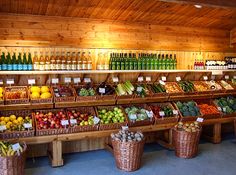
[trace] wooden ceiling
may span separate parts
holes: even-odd
[[[156,0],[0,0],[0,13],[30,14],[35,15],[56,16],[85,18],[98,19],[104,19],[117,21],[140,22],[153,24],[176,25],[194,27],[205,27],[230,30],[236,27],[236,6],[234,2],[228,3],[224,1],[225,6],[222,5],[219,0],[208,0],[209,4],[204,4],[205,1],[199,0],[200,4],[203,4],[203,8],[198,9],[193,6],[196,0],[185,1],[173,0],[175,1],[165,0],[160,1]]]

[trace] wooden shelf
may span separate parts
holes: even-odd
[[[28,103],[30,104],[22,104],[6,105],[2,105],[0,106],[0,110],[14,110],[29,109],[52,109],[54,107],[53,103],[45,104],[32,104]]]

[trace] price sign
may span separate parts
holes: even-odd
[[[161,79],[162,81],[166,81],[166,77],[164,76],[162,76]]]
[[[130,120],[136,120],[137,119],[137,115],[135,114],[130,114],[129,117]]]
[[[223,108],[223,112],[226,112],[226,108],[224,106]]]
[[[208,77],[207,76],[203,76],[203,78],[206,82],[208,79]]]
[[[15,151],[18,151],[21,147],[19,143],[14,144],[12,145],[12,149]]]
[[[99,123],[100,119],[98,117],[94,116],[93,120],[95,125]]]
[[[71,83],[71,78],[66,77],[64,80],[65,83]]]
[[[198,117],[196,121],[199,122],[203,122],[205,120],[202,118]]]
[[[177,110],[173,110],[173,114],[176,115],[178,115],[178,111]]]
[[[179,77],[176,77],[176,81],[179,82],[177,81],[181,81],[181,77],[177,76]]]
[[[159,82],[161,85],[165,85],[165,82],[161,80],[159,80]]]
[[[59,79],[57,78],[52,78],[52,84],[58,84],[59,83]]]
[[[218,110],[221,111],[222,111],[221,107],[217,107]]]
[[[225,75],[225,79],[228,80],[229,79],[229,75]]]
[[[144,87],[139,86],[138,88],[137,86],[137,92],[141,92],[143,88]]]
[[[79,78],[74,78],[73,80],[75,85],[76,84],[77,84],[81,82],[81,79]]]
[[[146,110],[146,113],[149,118],[152,118],[154,114],[152,113],[154,112]]]
[[[164,111],[159,111],[159,115],[162,117],[166,116],[165,115]]]
[[[122,126],[122,130],[125,130],[123,131],[128,130],[129,130],[129,127],[127,126]]]
[[[35,79],[28,79],[28,83],[29,85],[33,85],[37,83],[36,82]]]
[[[142,76],[140,77],[138,77],[138,82],[142,82],[144,79]]]
[[[146,77],[146,81],[149,82],[151,81],[151,77]]]
[[[69,125],[69,121],[67,120],[61,120],[61,125],[65,126],[68,125]]]
[[[99,88],[99,93],[104,94],[105,94],[105,88]]]
[[[119,82],[119,78],[117,77],[113,77],[112,79],[114,83],[118,83]]]
[[[1,78],[0,83],[0,85],[3,85],[3,80]]]
[[[72,125],[77,124],[77,120],[75,119],[70,119],[70,124],[74,124]]]
[[[23,125],[25,129],[29,129],[32,128],[32,124],[30,123],[24,123]]]
[[[86,83],[90,83],[91,82],[91,78],[84,78],[84,82]]]
[[[10,85],[14,84],[14,79],[7,79],[6,84]]]
[[[3,131],[7,129],[5,125],[1,125],[0,127],[0,131]]]
[[[236,79],[236,76],[233,76],[233,79]]]

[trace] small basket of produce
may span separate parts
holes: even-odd
[[[31,86],[29,89],[30,98],[30,102],[35,104],[36,103],[53,103],[53,99],[52,90],[50,87],[46,86],[40,86],[42,87],[36,86]]]
[[[192,158],[198,155],[198,147],[201,133],[202,129],[198,122],[194,121],[196,122],[190,123],[185,123],[180,122],[172,129],[173,133],[173,142],[175,149],[175,154],[177,157],[184,158]]]
[[[4,105],[4,88],[2,87],[0,87],[0,105]]]
[[[54,98],[55,103],[60,102],[74,102],[76,97],[74,88],[70,86],[60,85],[52,87],[53,88]]]
[[[221,112],[220,112],[212,101],[213,100],[201,100],[197,101],[197,106],[198,106],[203,119],[209,119],[220,118],[221,116]]]
[[[181,102],[179,101],[174,104],[177,110],[178,109],[180,111],[180,115],[181,115],[180,121],[194,121],[199,117],[201,117],[201,114],[199,108],[196,103],[195,101],[191,101]]]
[[[122,107],[118,106],[98,106],[98,107],[94,109],[96,109],[97,116],[100,120],[99,130],[106,130],[119,129],[123,126],[126,126],[127,124],[127,118],[124,111]]]
[[[178,84],[185,93],[190,94],[195,94],[195,90],[193,82],[189,81],[179,81]]]
[[[155,118],[155,124],[161,124],[170,123],[174,123],[178,122],[179,116],[178,110],[175,109],[171,104],[172,103],[151,103],[149,105],[154,114]]]
[[[174,96],[183,95],[183,92],[176,82],[166,82],[165,85],[166,92],[170,95]]]
[[[205,82],[201,81],[195,81],[193,82],[194,86],[195,89],[198,94],[210,94],[211,92],[210,88],[208,86]]]
[[[217,109],[223,113],[222,117],[235,117],[236,113],[236,98],[231,96],[227,96],[229,97],[222,97],[218,99],[214,100],[214,104],[219,108]]]
[[[222,80],[218,82],[226,91],[226,92],[230,92],[234,91],[234,88],[227,82],[223,80]]]
[[[151,89],[153,93],[153,97],[157,97],[162,98],[160,97],[168,98],[168,94],[166,92],[165,86],[159,83],[152,83],[154,84],[149,84],[149,86]]]
[[[131,127],[137,126],[152,125],[154,121],[153,114],[152,110],[151,110],[147,104],[137,104],[133,105],[125,105],[121,106],[123,107],[125,111],[127,116],[128,116],[128,125]]]
[[[135,88],[130,81],[126,81],[125,83],[120,83],[117,85],[115,85],[115,90],[117,97],[117,99],[127,99],[131,100],[133,97],[133,93],[134,95]]]
[[[77,94],[76,101],[90,101],[95,100],[97,99],[97,95],[95,90],[92,86],[92,84],[88,83],[89,84],[78,86],[74,86],[76,93]]]
[[[35,112],[34,115],[36,126],[36,136],[52,135],[61,134],[68,134],[69,132],[69,121],[64,110],[60,109],[51,109],[49,110],[40,110]]]
[[[69,119],[70,126],[70,133],[84,132],[89,131],[94,131],[98,130],[98,124],[100,120],[96,116],[95,111],[93,107],[79,107],[75,108],[68,108],[67,111],[67,115]]]
[[[141,166],[141,160],[142,158],[145,141],[143,134],[140,132],[131,132],[127,130],[122,130],[115,134],[113,132],[111,135],[113,149],[113,153],[115,158],[117,168],[126,171],[133,171],[138,170]]]
[[[0,174],[3,175],[22,175],[26,174],[24,172],[26,155],[26,151],[27,147],[25,143],[21,144],[17,143],[13,144],[8,142],[2,141],[0,141]]]
[[[99,99],[104,100],[115,100],[115,88],[111,85],[104,82],[102,83],[96,87],[96,91],[99,96],[98,97]]]
[[[7,105],[18,104],[25,104],[29,103],[29,99],[28,90],[26,86],[14,86],[10,87],[5,87],[4,95],[5,100],[5,104]]]
[[[152,97],[152,92],[151,92],[146,84],[136,84],[135,87],[135,92],[134,90],[135,94],[135,98],[139,98]]]
[[[211,80],[213,81],[205,81],[205,82],[211,90],[215,93],[219,93],[224,91],[224,90],[220,84],[215,81]]]
[[[9,139],[16,138],[29,137],[33,137],[34,135],[35,130],[34,129],[34,123],[32,117],[32,111],[28,110],[14,110],[12,111],[1,111],[0,113],[1,117],[0,118],[0,139]]]

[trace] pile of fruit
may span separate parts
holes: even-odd
[[[194,121],[196,122],[190,123],[185,123],[185,124],[181,122],[178,122],[177,126],[176,124],[175,127],[176,129],[180,131],[191,132],[195,132],[200,131],[200,128],[202,127],[200,127],[198,122]]]
[[[155,105],[150,105],[150,107],[153,112],[157,118],[168,117],[174,117],[173,110],[170,106],[166,105],[162,107]],[[162,117],[160,114],[161,110],[162,111],[164,115]]]
[[[94,125],[94,116],[88,113],[82,113],[77,110],[78,111],[74,110],[67,110],[67,114],[70,121],[70,125],[73,126],[79,125],[82,126],[90,125]]]
[[[30,95],[31,99],[47,99],[52,97],[52,95],[50,91],[50,88],[47,86],[41,86],[43,87],[35,86],[31,86],[30,89]]]
[[[207,81],[205,82],[211,90],[222,90],[222,88],[217,82],[213,81]]]
[[[236,84],[236,79],[232,78],[234,79],[231,79],[232,84],[235,86]]]
[[[77,91],[78,96],[95,96],[95,94],[96,94],[94,89],[93,88],[89,82],[88,84],[85,84],[87,85],[81,88],[77,88],[76,93]]]
[[[116,93],[118,96],[127,95],[132,95],[135,89],[133,85],[132,85],[130,81],[126,81],[125,83],[119,83],[115,89]]]
[[[184,117],[189,116],[194,116],[192,117],[200,116],[200,112],[198,107],[194,101],[183,102],[183,103],[179,101],[176,104],[179,110]]]
[[[119,107],[114,107],[113,110],[101,109],[98,110],[98,116],[100,119],[100,123],[103,124],[117,123],[121,123],[125,122],[125,115],[122,110],[123,109],[117,108]]]
[[[72,88],[71,88],[67,86],[56,86],[58,87],[53,87],[53,92],[54,90],[55,97],[70,97],[74,96]]]
[[[178,84],[182,89],[184,92],[194,92],[195,91],[194,88],[194,84],[190,81],[179,81]]]
[[[4,157],[18,155],[18,157],[20,153],[21,154],[24,150],[23,151],[23,146],[19,144],[16,145],[18,145],[18,149],[17,150],[13,150],[13,144],[10,143],[5,141],[0,141],[0,157]],[[18,150],[20,151],[17,151]]]
[[[194,86],[197,92],[198,91],[200,92],[207,91],[209,90],[207,85],[205,83],[201,82],[194,82]]]
[[[3,87],[0,87],[0,101],[4,100],[3,99],[3,94],[4,90]]]
[[[220,114],[220,113],[214,105],[204,104],[198,104],[198,106],[201,112],[201,114],[205,115],[214,114]]]
[[[152,89],[153,92],[156,93],[165,93],[166,91],[165,87],[159,83],[154,83],[150,85]]]
[[[138,96],[143,98],[150,94],[150,92],[148,88],[145,84],[140,84],[136,86],[136,91],[135,92]]]
[[[13,87],[9,88],[5,88],[5,98],[8,99],[24,99],[28,98],[27,88],[25,87]]]
[[[178,85],[174,83],[166,83],[165,86],[166,92],[169,93],[181,93],[181,90],[180,90]]]
[[[12,115],[8,116],[4,116],[0,117],[0,126],[5,126],[7,131],[23,131],[29,129],[33,129],[32,124],[32,118],[29,116],[24,117],[20,116],[16,117],[16,115]],[[27,128],[25,124],[29,124],[30,126],[28,127]]]
[[[111,136],[112,139],[117,141],[126,142],[133,142],[137,141],[138,142],[143,140],[144,139],[144,135],[140,132],[131,132],[127,130],[121,130],[116,134],[112,133]]]
[[[37,129],[57,129],[66,127],[67,126],[63,126],[61,121],[66,120],[67,120],[67,118],[65,112],[61,111],[57,111],[59,112],[36,112],[35,115]]]
[[[96,92],[100,95],[110,95],[114,94],[115,90],[111,85],[107,84],[104,82],[102,83],[97,87]]]
[[[134,121],[139,121],[148,119],[148,115],[146,113],[146,109],[139,107],[131,106],[133,107],[129,107],[125,108],[125,111],[128,116],[129,120]]]
[[[227,98],[222,97],[222,98],[216,100],[216,104],[221,108],[221,111],[225,112],[223,113],[230,114],[236,112],[236,98],[232,97],[225,97]]]
[[[230,84],[223,80],[220,81],[220,82],[224,89],[229,90],[233,90],[234,89]]]

